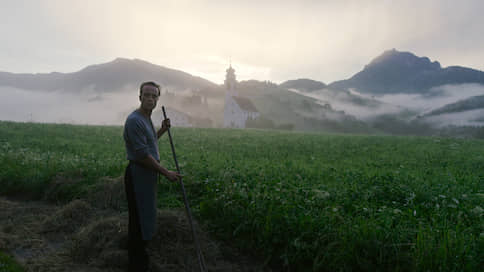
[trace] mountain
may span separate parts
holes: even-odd
[[[326,88],[326,84],[322,83],[322,82],[309,79],[298,79],[294,80],[289,80],[282,83],[278,86],[289,89],[296,89],[309,92],[319,90]]]
[[[49,91],[58,90],[62,90],[72,92],[80,92],[87,89],[102,93],[107,92],[114,92],[127,86],[136,87],[143,81],[155,81],[172,89],[213,90],[218,88],[218,85],[199,77],[193,76],[187,73],[157,65],[138,59],[132,59],[118,58],[110,62],[89,66],[79,71],[71,73],[61,73],[55,72],[51,73],[29,74],[18,74],[6,72],[0,72],[0,86],[7,86],[20,89],[33,90],[45,90]]]
[[[428,57],[418,57],[409,52],[400,52],[393,49],[384,52],[383,54],[374,59],[359,72],[349,79],[334,82],[329,85],[330,88],[339,89],[346,89],[355,88],[358,92],[378,95],[383,94],[410,93],[424,93],[433,87],[450,84],[475,83],[484,84],[484,72],[468,68],[457,66],[442,68],[438,61],[431,62]]]

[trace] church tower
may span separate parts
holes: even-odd
[[[226,77],[224,83],[227,91],[227,95],[236,96],[236,82],[237,84],[236,78],[235,71],[232,67],[231,64],[228,69],[226,71]]]
[[[249,99],[245,97],[238,97],[236,76],[235,75],[235,71],[230,64],[230,66],[226,71],[226,77],[224,83],[226,91],[225,99],[224,112],[224,127],[235,128],[245,128],[248,119],[255,119],[259,117],[259,113],[255,107]]]

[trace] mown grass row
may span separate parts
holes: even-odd
[[[197,215],[221,238],[231,240],[240,247],[262,256],[273,267],[299,271],[378,270],[425,271],[429,270],[456,271],[477,271],[483,264],[484,225],[483,221],[484,175],[484,146],[482,141],[434,138],[334,135],[252,130],[194,129],[173,128],[172,132],[192,207]],[[126,164],[121,127],[105,127],[14,123],[0,122],[0,192],[7,194],[30,191],[42,196],[42,191],[56,176],[61,175],[81,181],[72,185],[60,198],[68,199],[82,194],[86,185],[93,184],[102,176],[121,176]],[[176,184],[163,182],[159,194],[161,207],[180,207],[182,203]],[[162,164],[174,169],[167,137],[159,141]]]

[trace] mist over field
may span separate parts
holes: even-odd
[[[396,113],[402,110],[399,106],[381,103],[380,101],[370,96],[361,94],[353,90],[347,91],[339,90],[324,89],[308,92],[300,91],[296,89],[289,89],[292,91],[302,95],[316,99],[320,105],[330,105],[335,110],[342,111],[359,119],[366,121],[370,120],[376,116],[389,113]],[[360,97],[364,99],[365,104],[361,104],[355,103],[355,96]]]
[[[99,125],[123,125],[128,115],[139,106],[139,89],[127,86],[121,89],[102,92],[86,89],[79,92],[72,92],[61,90],[52,91],[34,90],[29,90],[7,87],[0,87],[0,120],[23,122],[56,123]],[[206,98],[205,104],[200,103],[201,97],[198,93],[188,89],[169,91],[175,88],[163,88],[157,106],[153,112],[152,119],[156,126],[160,124],[162,117],[161,107],[164,105],[167,109],[168,117],[176,111],[201,119],[211,120],[198,125],[204,127],[211,127],[217,125],[223,117],[223,97],[214,97]],[[185,123],[177,123],[175,118],[172,124],[176,126],[191,126]]]
[[[419,94],[404,94],[386,95],[375,97],[383,102],[394,105],[402,106],[421,111],[424,115],[426,112],[463,99],[484,94],[484,85],[476,84],[461,84],[457,85],[444,85],[430,89],[427,93]]]
[[[359,92],[353,89],[347,90],[335,90],[327,88],[309,92],[292,89],[290,91],[309,97],[316,99],[320,105],[330,105],[335,111],[342,111],[359,119],[365,121],[371,121],[381,115],[394,115],[403,114],[410,115],[409,121],[443,106],[476,96],[484,95],[484,84],[470,84],[446,85],[435,87],[424,93],[418,94],[408,94],[400,93],[396,94],[372,95]],[[471,121],[474,119],[480,119],[484,116],[482,110],[470,110],[466,111],[446,114],[439,116],[426,117],[425,121],[438,127],[449,125],[465,126],[464,125],[480,126],[484,125],[482,122]]]
[[[2,120],[8,120],[22,122],[62,123],[79,124],[106,125],[118,125],[123,124],[126,117],[130,112],[139,106],[138,98],[138,94],[135,90],[130,93],[126,91],[114,93],[101,93],[89,92],[77,93],[57,91],[42,91],[26,90],[4,87],[0,87],[0,115]]]
[[[26,90],[8,87],[0,87],[0,116],[2,120],[25,122],[61,123],[104,125],[122,125],[130,112],[139,106],[138,91],[134,88],[125,88],[121,90],[101,93],[93,90],[85,90],[77,92]],[[363,94],[351,89],[347,91],[324,89],[308,92],[290,89],[294,93],[316,99],[318,104],[331,107],[335,112],[325,112],[325,118],[330,120],[341,121],[341,111],[363,121],[370,122],[379,116],[390,114],[395,115],[410,112],[410,120],[448,104],[456,102],[467,98],[484,94],[484,86],[479,84],[461,84],[440,86],[432,89],[428,92],[423,94],[390,94],[378,96]],[[157,122],[161,119],[159,109],[162,105],[197,116],[201,116],[211,119],[216,126],[222,116],[218,116],[223,108],[223,97],[207,99],[207,108],[201,107],[195,103],[188,101],[188,98],[195,94],[189,90],[182,90],[175,93],[179,95],[175,98],[162,92],[157,108],[154,112],[153,120]],[[426,117],[424,121],[437,127],[449,125],[465,126],[463,125],[482,126],[481,120],[484,116],[484,110],[473,110]],[[320,118],[320,111],[306,117]]]

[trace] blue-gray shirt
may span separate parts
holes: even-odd
[[[158,175],[156,171],[144,167],[136,163],[132,163],[130,167],[133,186],[138,212],[143,240],[149,240],[154,236],[156,229],[156,198]],[[138,162],[150,154],[155,160],[160,161],[157,140],[157,135],[153,126],[151,119],[144,116],[136,110],[129,115],[125,123],[123,136],[125,141],[127,155],[127,159],[134,162]]]
[[[127,155],[127,159],[131,161],[139,161],[145,157],[149,154],[158,161],[160,161],[157,140],[157,135],[153,126],[152,121],[144,116],[135,109],[128,117],[125,123],[124,132],[124,138],[126,146]]]

